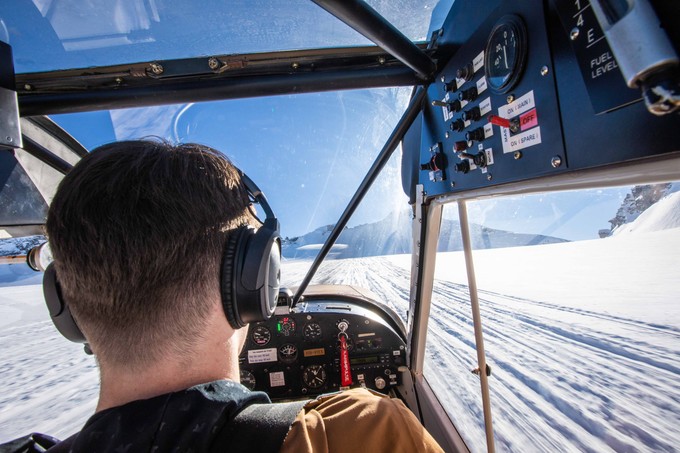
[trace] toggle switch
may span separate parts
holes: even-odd
[[[434,100],[430,103],[434,106],[446,107],[449,112],[450,113],[454,113],[459,112],[462,108],[461,102],[459,100],[455,100],[448,102]]]

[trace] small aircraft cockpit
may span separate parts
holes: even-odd
[[[447,452],[542,451],[677,451],[680,438],[680,278],[680,31],[680,3],[666,0],[353,0],[237,1],[138,0],[123,2],[64,0],[19,0],[0,6],[0,436],[0,444],[35,431],[65,438],[78,431],[95,409],[99,387],[96,360],[81,343],[68,342],[54,326],[43,296],[43,272],[52,260],[43,224],[60,180],[90,151],[109,142],[151,138],[174,143],[202,143],[220,151],[259,186],[269,205],[255,204],[260,219],[271,208],[281,225],[281,288],[272,318],[250,323],[239,361],[241,385],[267,393],[274,402],[304,400],[358,386],[400,399]]]

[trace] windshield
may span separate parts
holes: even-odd
[[[204,56],[318,48],[371,45],[371,42],[309,0],[245,0],[225,2],[217,0],[198,2],[187,0],[142,0],[120,1],[98,0],[93,1],[71,0],[18,0],[0,16],[0,39],[12,45],[15,53],[15,69],[17,73],[35,72]],[[415,41],[426,41],[431,17],[435,28],[440,25],[452,2],[445,1],[439,8],[436,0],[401,0],[395,1],[369,0],[368,3],[409,38]]]

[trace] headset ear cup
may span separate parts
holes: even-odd
[[[64,337],[73,342],[86,344],[87,340],[75,321],[66,302],[62,296],[60,287],[57,279],[56,270],[52,262],[45,270],[43,278],[43,290],[45,301],[49,311],[52,321],[57,329]]]
[[[238,256],[239,268],[234,274],[238,277],[234,287],[239,303],[239,312],[242,320],[247,323],[267,320],[272,316],[276,308],[279,289],[280,269],[280,241],[278,232],[262,225],[256,232],[252,227],[248,230],[244,248]]]
[[[237,260],[237,251],[239,243],[242,239],[245,227],[241,227],[229,235],[225,248],[221,265],[220,287],[222,303],[226,318],[232,328],[238,329],[247,325],[241,319],[237,304],[235,288],[235,271],[238,267]]]

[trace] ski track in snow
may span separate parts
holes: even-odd
[[[493,370],[490,380],[496,446],[499,451],[584,451],[588,452],[677,451],[680,421],[680,394],[677,387],[680,374],[680,330],[676,326],[642,321],[626,316],[479,290],[487,362]],[[441,280],[435,282],[430,319],[425,375],[473,452],[486,450],[479,379],[469,371],[478,366],[467,285]],[[391,257],[373,257],[324,263],[313,282],[321,284],[341,283],[362,286],[373,291],[404,319],[408,304],[409,282],[408,260]],[[290,281],[300,281],[294,264],[286,269]],[[306,265],[298,265],[304,272]]]
[[[487,361],[493,370],[490,382],[497,451],[578,451],[595,452],[618,451],[677,451],[680,421],[680,329],[676,325],[640,321],[622,314],[514,296],[479,289]],[[37,320],[34,314],[12,322],[0,332],[0,442],[34,431],[49,433],[62,438],[78,430],[95,409],[99,381],[93,357],[86,356],[80,347],[61,338],[49,321]],[[478,366],[467,286],[458,282],[436,279],[431,310],[425,375],[473,452],[485,450],[482,408],[478,377],[469,371]],[[313,283],[350,284],[368,288],[405,320],[409,293],[409,257],[372,257],[324,262]],[[284,265],[284,284],[297,284],[310,264],[306,261],[287,261]],[[39,298],[40,287],[31,287]]]

